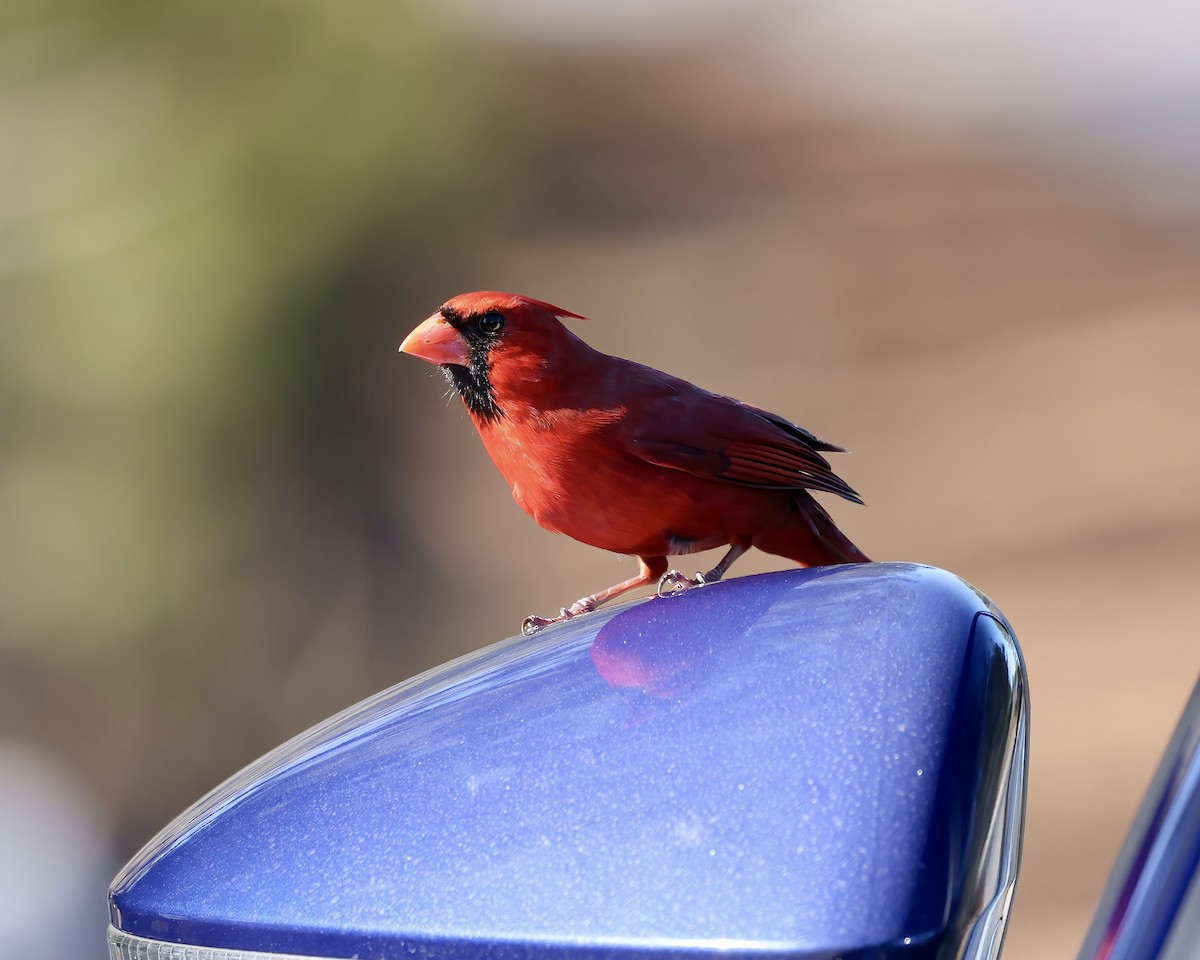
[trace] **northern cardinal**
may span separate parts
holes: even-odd
[[[635,362],[597,352],[568,329],[561,320],[581,316],[537,299],[505,293],[473,292],[454,297],[406,336],[399,350],[438,365],[467,408],[488,453],[509,484],[515,501],[543,527],[608,551],[638,557],[638,575],[579,600],[553,618],[529,617],[522,626],[524,633],[587,612],[628,591],[658,582],[660,595],[719,580],[734,561],[752,546],[806,566],[869,561],[807,491],[825,491],[861,504],[858,494],[832,471],[822,452],[845,452],[779,416]],[[668,568],[668,558],[725,545],[730,549],[713,569],[691,580]]]

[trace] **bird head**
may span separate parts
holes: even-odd
[[[580,343],[561,323],[561,318],[585,319],[577,314],[536,299],[513,294],[486,291],[462,294],[450,299],[406,337],[399,350],[440,366],[473,415],[486,422],[504,416],[499,396],[507,386],[538,379],[553,365],[555,354],[568,345]]]

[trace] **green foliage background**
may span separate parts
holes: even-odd
[[[368,355],[393,361],[398,336],[446,291],[433,292],[432,272],[456,255],[458,224],[484,222],[516,184],[518,144],[497,122],[514,89],[490,58],[394,0],[255,0],[245,3],[11,0],[0,12],[0,722],[80,765],[115,811],[119,835],[135,844],[165,814],[285,734],[363,692],[362,677],[341,684],[318,664],[327,683],[290,705],[276,686],[298,656],[299,624],[349,584],[375,579],[389,617],[422,582],[388,485],[397,473],[379,460],[392,406],[403,400],[388,381],[371,381]],[[120,782],[139,768],[135,757],[160,750],[192,752],[191,772],[150,801]],[[371,551],[370,572],[345,562]]]
[[[345,403],[345,355],[364,335],[362,319],[337,310],[343,294],[370,264],[402,279],[415,275],[474,178],[475,143],[486,103],[462,82],[471,60],[444,51],[434,30],[394,2],[84,3],[9,2],[0,13],[0,301],[4,444],[0,488],[4,561],[0,600],[4,646],[126,644],[153,634],[186,610],[236,545],[256,497],[265,493],[327,404]],[[380,245],[407,252],[384,266],[374,254]]]

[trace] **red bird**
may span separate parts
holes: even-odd
[[[658,581],[660,593],[720,580],[732,563],[752,546],[806,566],[869,561],[807,491],[831,492],[861,504],[857,493],[834,473],[821,452],[845,452],[778,416],[732,398],[714,394],[658,370],[594,350],[564,326],[561,319],[584,317],[533,298],[497,292],[474,292],[453,297],[407,336],[399,350],[438,365],[464,402],[490,456],[511,487],[515,501],[543,527],[608,551],[638,557],[638,575],[576,602],[552,619],[529,617],[522,627],[526,633],[591,610],[626,592]],[[669,569],[667,558],[726,545],[730,548],[715,568],[690,580]]]

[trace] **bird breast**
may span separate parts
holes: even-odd
[[[615,433],[622,411],[560,409],[548,412],[532,411],[524,415],[509,408],[501,420],[480,426],[480,434],[493,461],[510,486],[515,500],[542,527],[603,549],[621,553],[634,553],[661,531],[640,505],[639,492],[648,493],[647,478],[636,479],[645,465],[627,452]]]
[[[741,515],[757,501],[778,499],[774,496],[702,480],[682,472],[656,466],[632,454],[620,435],[620,411],[556,411],[551,414],[535,413],[519,418],[508,412],[501,420],[478,425],[486,449],[511,487],[515,501],[544,528],[611,552],[640,555],[679,554],[723,545],[750,523]],[[717,518],[729,518],[737,529],[728,529]]]

